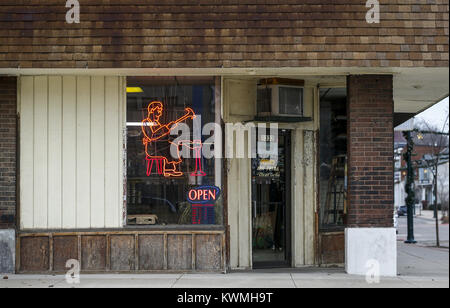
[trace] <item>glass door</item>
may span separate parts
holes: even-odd
[[[260,157],[259,152],[262,147],[258,146],[256,158],[252,159],[252,234],[253,268],[280,267],[290,267],[291,257],[290,232],[290,219],[291,215],[290,206],[291,195],[290,191],[291,149],[291,133],[287,130],[279,130],[277,136],[269,135],[258,135],[258,142],[275,145],[271,150],[275,155]]]

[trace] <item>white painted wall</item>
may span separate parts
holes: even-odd
[[[347,228],[345,232],[345,249],[346,271],[348,274],[365,276],[370,275],[393,277],[397,276],[397,237],[395,228]]]
[[[120,77],[86,76],[24,76],[19,79],[20,149],[20,229],[67,229],[114,228],[122,226],[123,198],[123,131],[125,124],[126,80]]]

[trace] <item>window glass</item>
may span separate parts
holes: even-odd
[[[346,219],[347,209],[346,205],[347,191],[347,125],[346,92],[346,88],[334,88],[330,89],[321,89],[320,94],[320,212],[319,216],[320,220],[320,228],[325,230],[336,228],[340,228],[346,224]]]
[[[129,78],[127,83],[127,225],[211,225],[222,224],[222,197],[220,193],[222,181],[220,172],[222,160],[214,158],[214,133],[222,133],[213,129],[221,128],[217,123],[214,79],[138,78]]]
[[[279,87],[279,114],[296,115],[300,116],[303,115],[303,88],[287,87]]]

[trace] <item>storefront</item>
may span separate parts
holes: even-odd
[[[321,8],[313,4],[237,6],[230,4],[218,7],[206,0],[205,6],[141,5],[134,8],[142,23],[118,13],[120,7],[104,7],[112,19],[125,19],[120,27],[99,13],[96,5],[85,5],[86,20],[68,31],[55,18],[44,11],[36,12],[36,18],[49,18],[49,23],[33,20],[17,22],[18,31],[6,22],[8,36],[0,29],[0,60],[1,146],[0,173],[5,174],[0,185],[0,244],[3,270],[21,273],[64,273],[68,259],[77,261],[82,272],[222,271],[280,267],[345,266],[350,274],[363,274],[366,260],[379,260],[384,276],[396,274],[396,239],[393,224],[393,127],[448,95],[448,38],[443,33],[448,30],[448,5],[437,5],[447,11],[447,20],[436,12],[434,28],[424,23],[409,31],[416,16],[411,4],[388,6],[393,13],[411,11],[411,17],[394,27],[390,24],[366,25],[363,4],[333,5],[333,13],[348,9],[331,29],[313,20],[293,20],[292,10],[305,17],[304,8],[321,15]],[[164,19],[173,14],[188,20],[158,20],[149,22],[140,10],[142,6]],[[19,36],[34,28],[32,46]],[[205,22],[198,23],[183,13],[187,8]],[[270,17],[274,8],[279,9],[277,21]],[[255,12],[268,20],[253,20]],[[434,41],[422,29],[432,29]],[[347,26],[359,17],[363,20],[351,27]],[[218,18],[211,17],[205,10],[215,11]]]
[[[81,271],[222,270],[236,268],[307,265],[315,264],[314,197],[304,198],[302,191],[308,189],[315,190],[315,158],[314,107],[317,103],[316,87],[300,79],[284,79],[286,89],[299,91],[292,105],[300,107],[296,117],[278,116],[277,121],[259,118],[257,109],[261,100],[267,100],[267,79],[231,79],[216,77],[138,77],[28,76],[17,79],[20,90],[20,230],[18,237],[17,272],[62,272],[68,259],[80,260]],[[259,149],[273,148],[271,156],[262,156]],[[251,139],[258,143],[256,147],[251,147]]]

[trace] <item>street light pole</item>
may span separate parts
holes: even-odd
[[[408,244],[413,244],[417,243],[414,238],[414,219],[413,215],[414,211],[415,194],[413,189],[414,177],[414,172],[412,164],[412,152],[414,147],[414,143],[411,135],[411,131],[404,131],[403,134],[407,142],[407,146],[406,153],[403,155],[407,165],[407,175],[405,189],[407,196],[405,200],[407,207],[407,240],[404,242]]]
[[[434,167],[435,168],[434,177],[434,212],[435,216],[436,234],[436,246],[439,247],[440,247],[439,231],[439,223],[438,206],[437,199],[438,195],[437,188],[437,182],[438,168],[439,156],[437,156],[436,159],[437,160]]]

